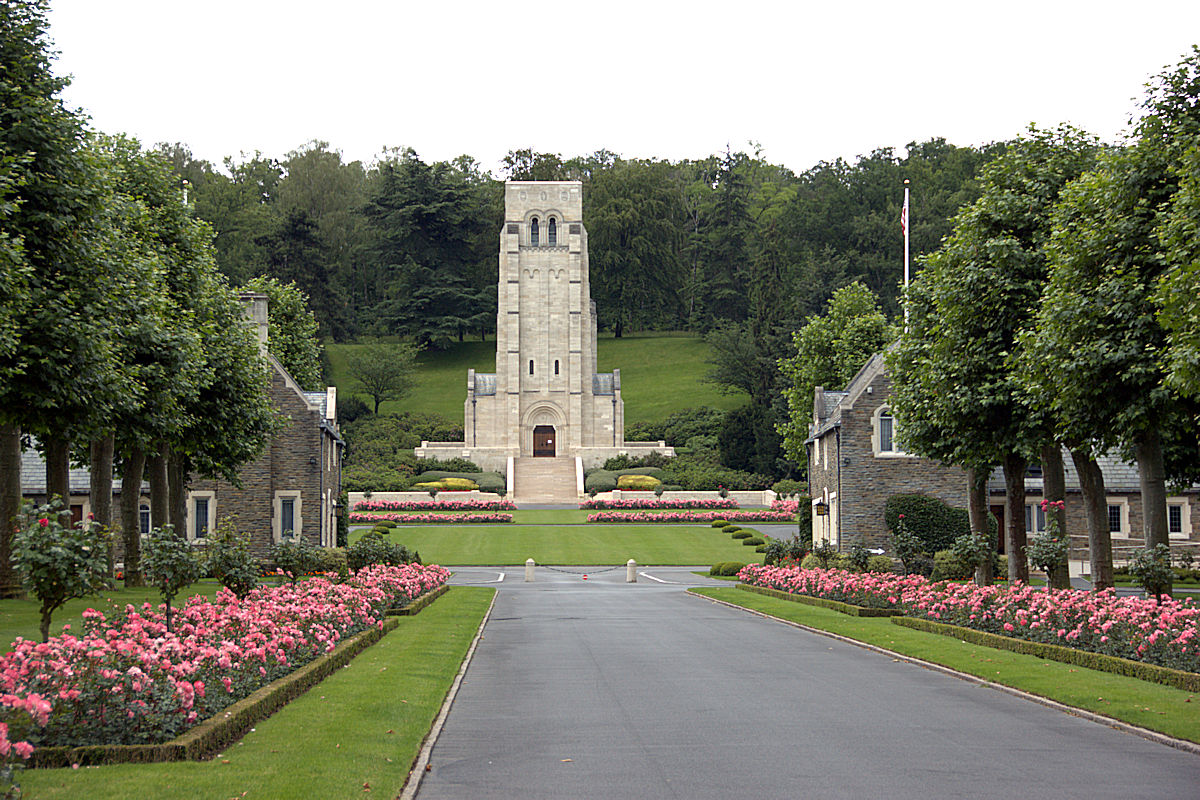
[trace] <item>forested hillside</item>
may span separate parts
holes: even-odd
[[[903,156],[884,148],[851,162],[820,163],[799,175],[754,153],[729,152],[681,162],[622,158],[606,151],[572,157],[521,150],[509,153],[498,176],[467,155],[450,162],[425,163],[412,149],[386,150],[374,164],[346,163],[328,143],[314,142],[279,158],[259,154],[225,161],[221,168],[193,158],[185,145],[159,145],[188,186],[195,213],[215,228],[219,267],[236,286],[263,272],[305,290],[324,334],[340,342],[364,335],[402,335],[435,349],[494,328],[496,252],[502,215],[503,179],[578,179],[584,182],[585,224],[589,233],[593,292],[602,327],[620,337],[626,330],[691,330],[705,333],[732,323],[749,323],[760,337],[766,329],[794,330],[838,288],[858,278],[877,293],[890,313],[896,311],[902,252],[899,218],[903,178],[913,181],[913,255],[932,251],[949,229],[948,217],[977,195],[973,176],[1003,147],[965,148],[934,140],[911,145]]]

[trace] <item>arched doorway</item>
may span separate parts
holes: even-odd
[[[536,425],[533,430],[533,457],[555,457],[556,453],[556,444],[555,446],[556,434],[555,427],[551,425]]]

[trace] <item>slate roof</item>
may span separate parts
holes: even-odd
[[[864,392],[866,388],[884,368],[882,353],[876,353],[868,360],[848,384],[844,390],[836,391],[821,389],[822,397],[814,397],[814,421],[810,426],[810,435],[807,441],[814,441],[832,429],[840,426],[843,407],[852,403]]]
[[[1116,454],[1105,454],[1096,458],[1103,474],[1106,492],[1140,492],[1140,481],[1137,466],[1120,459]],[[1063,455],[1065,484],[1068,491],[1080,491],[1079,476],[1069,452],[1064,448]],[[988,487],[989,492],[1003,493],[1004,489],[1004,478],[1002,469],[996,469],[989,478]],[[1043,487],[1043,480],[1040,476],[1036,477],[1026,476],[1025,483],[1027,491],[1040,491]]]
[[[34,447],[22,451],[21,462],[21,495],[44,495],[46,491],[46,470],[44,458]],[[87,467],[79,468],[72,467],[69,472],[69,490],[71,494],[88,494],[90,490],[90,471]],[[121,478],[114,473],[113,482],[114,491],[121,489]],[[143,491],[148,491],[149,486],[148,482],[143,481]]]

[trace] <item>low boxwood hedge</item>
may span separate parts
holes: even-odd
[[[807,595],[791,593],[769,588],[740,583],[737,588],[756,593],[776,598],[830,609],[847,615],[863,617],[897,617],[904,612],[894,609],[869,608]]]
[[[742,540],[743,546],[761,546],[765,545],[765,541],[763,538],[755,536],[751,536]],[[744,531],[741,533],[749,533]]]
[[[736,539],[749,539],[753,536],[749,531],[745,531],[738,529],[731,533],[731,538]]]
[[[742,562],[720,562],[713,565],[710,569],[709,574],[715,576],[735,576],[747,565]]]
[[[731,534],[742,530],[741,527],[735,524],[726,524],[721,528],[722,532]]]
[[[730,525],[729,521],[722,519],[717,519],[712,521],[711,527],[721,529],[723,530],[725,527]]]

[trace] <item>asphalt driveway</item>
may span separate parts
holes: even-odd
[[[626,584],[624,568],[581,577],[586,568],[562,571],[539,568],[536,583],[524,584],[520,569],[459,569],[453,583],[493,583],[499,590],[493,614],[431,758],[418,798],[783,798],[1051,797],[1068,798],[1195,797],[1200,795],[1200,758],[993,690],[686,595],[683,586],[709,582],[682,568],[644,568],[637,584]]]

